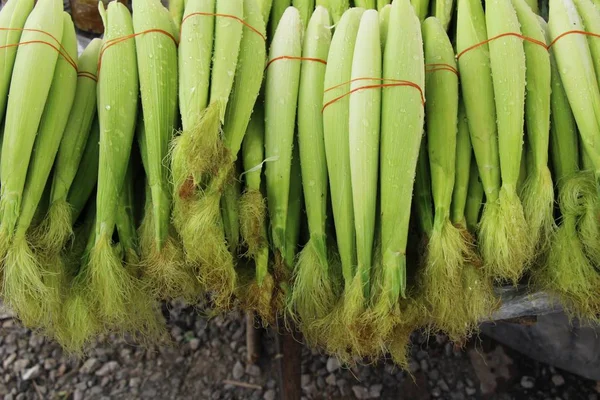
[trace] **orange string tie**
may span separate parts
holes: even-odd
[[[326,93],[337,88],[347,85],[353,82],[369,80],[370,81],[376,80],[374,81],[390,82],[388,83],[374,84],[357,87],[325,103],[322,109],[323,113],[327,107],[344,98],[356,92],[368,89],[399,87],[411,87],[417,89],[420,95],[422,105],[425,106],[425,99],[423,89],[417,84],[413,82],[405,80],[401,80],[386,78],[373,78],[363,77],[361,78],[355,78],[347,82],[342,83],[329,88],[323,92]]]
[[[161,29],[154,28],[128,35],[109,40],[104,43],[101,49],[99,54],[98,65],[98,75],[99,77],[102,64],[102,60],[105,52],[111,47],[118,44],[139,36],[151,33],[160,33],[168,36],[174,43],[176,47],[178,43],[177,40],[171,33]]]
[[[97,76],[94,74],[90,72],[82,71],[83,72],[79,72],[77,76],[80,77],[84,77],[92,80],[96,82],[98,81]]]
[[[50,37],[56,42],[60,50],[53,46],[65,60],[77,70],[77,62],[69,55],[67,51],[62,45],[60,41],[51,34],[45,31],[37,29],[23,28],[12,28],[0,27],[0,31],[10,31],[33,32],[40,33]],[[28,41],[27,43],[23,42],[23,44],[38,43],[46,43],[42,41]],[[0,47],[0,49],[4,48],[15,47],[8,45]]]
[[[234,19],[250,29],[252,31],[257,34],[266,42],[266,36],[262,33],[256,28],[249,24],[244,20],[234,15],[226,14],[215,13],[205,12],[195,12],[189,14],[183,18],[180,28],[180,38],[181,36],[181,32],[184,22],[191,17],[196,16],[210,16],[226,18]]]
[[[516,37],[540,46],[549,51],[549,46],[545,43],[536,39],[522,35],[518,33],[514,32],[507,32],[498,35],[476,44],[469,47],[460,52],[456,57],[457,61],[466,53],[498,39],[506,37]]]
[[[441,63],[434,63],[430,64],[426,64],[425,66],[426,70],[427,73],[431,73],[439,71],[448,71],[454,73],[458,78],[459,74],[459,73],[457,69],[453,66],[449,64]]]
[[[0,50],[3,49],[22,46],[22,45],[35,44],[43,44],[48,46],[52,48],[58,52],[60,57],[61,56],[73,67],[76,72],[78,71],[77,64],[66,54],[61,51],[59,47],[51,43],[39,40],[31,40],[33,41],[28,41],[10,44],[8,45],[0,46]]]
[[[269,68],[270,65],[276,61],[281,60],[292,60],[307,61],[311,61],[320,63],[324,65],[327,65],[327,61],[322,59],[309,57],[305,57],[293,56],[284,55],[282,56],[276,57],[268,61],[268,62],[265,67],[265,70]]]
[[[585,31],[579,30],[570,30],[572,31],[567,31],[559,35],[548,45],[548,49],[552,48],[559,40],[566,36],[574,34],[579,34],[588,36],[593,37],[600,38],[600,34]]]

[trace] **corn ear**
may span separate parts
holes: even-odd
[[[391,1],[389,0],[377,0],[377,8],[380,13],[385,7],[391,3]]]
[[[157,252],[161,251],[169,235],[171,208],[171,191],[168,164],[169,147],[174,133],[177,109],[177,45],[166,35],[159,32],[145,34],[135,37],[135,44],[139,73],[142,108],[147,161],[144,165],[152,198],[153,241]],[[171,16],[158,0],[143,0],[134,4],[133,22],[134,30],[137,33],[153,29],[160,29],[168,32],[171,26]]]
[[[263,24],[268,27],[270,12],[271,14],[271,9],[273,4],[273,0],[258,0],[258,5],[260,8],[261,13],[263,20]]]
[[[349,0],[316,0],[316,5],[319,6],[319,5],[327,8],[332,18],[334,24],[337,25],[340,20],[342,16],[350,7]]]
[[[540,14],[539,3],[538,5],[538,0],[525,0],[525,1],[532,11],[537,14]]]
[[[286,251],[286,226],[287,222],[290,188],[290,175],[295,126],[296,107],[298,97],[300,73],[300,61],[282,59],[276,61],[268,67],[266,74],[265,93],[265,153],[267,159],[272,160],[265,165],[268,204],[271,220],[272,238],[274,250],[284,256]],[[272,42],[269,56],[271,60],[281,56],[301,57],[302,47],[302,27],[299,11],[290,6],[284,13],[281,22]]]
[[[593,59],[586,37],[582,35],[568,35],[558,40],[552,47],[562,82],[579,129],[584,151],[590,157],[596,176],[600,173],[600,92],[594,69]],[[550,18],[548,26],[552,41],[565,32],[572,30],[583,30],[583,24],[572,0],[560,0],[551,2],[550,7]]]
[[[396,303],[399,296],[406,297],[406,251],[410,213],[406,211],[411,209],[413,185],[424,123],[423,93],[413,87],[407,86],[383,88],[380,170],[381,170],[380,193],[382,260],[386,285],[389,305]],[[423,43],[419,21],[412,6],[408,0],[395,0],[392,5],[390,24],[384,57],[383,79],[385,84],[397,80],[411,81],[423,90],[425,81]],[[406,127],[399,132],[398,126]]]
[[[352,283],[356,262],[356,248],[350,167],[348,134],[349,124],[349,99],[347,95],[323,109],[323,121],[326,157],[338,251],[340,255],[344,279],[347,289]],[[356,37],[363,9],[355,8],[347,11],[342,17],[333,36],[328,57],[324,86],[325,90],[323,102],[327,104],[350,90],[351,71]]]
[[[429,10],[429,6],[430,0],[411,0],[411,3],[413,6],[416,14],[420,20],[420,21],[424,21],[427,16],[428,16]]]
[[[173,22],[175,25],[176,31],[179,32],[181,27],[181,23],[185,11],[186,1],[184,0],[169,0],[169,12]]]
[[[554,226],[554,188],[551,173],[548,167],[548,155],[550,124],[551,70],[549,54],[546,48],[530,41],[523,42],[526,59],[526,94],[525,107],[527,142],[530,170],[521,191],[521,195],[525,216],[529,226],[529,234],[537,252],[542,254],[547,251]],[[512,0],[524,35],[545,44],[546,40],[544,30],[537,17],[524,0]]]
[[[50,90],[59,53],[53,48],[38,42],[19,47],[14,65],[13,74],[10,86],[10,95],[8,100],[1,160],[0,193],[0,256],[4,256],[13,234],[21,208],[23,190],[25,185],[29,163],[42,116]],[[62,38],[63,30],[62,3],[58,0],[45,0],[38,3],[27,19],[24,29],[34,29],[46,32],[55,38]],[[45,42],[49,40],[47,35],[36,31],[24,31],[21,37],[21,42],[38,41]]]
[[[337,299],[328,260],[326,234],[326,223],[328,196],[327,166],[323,130],[323,118],[322,113],[324,84],[326,65],[306,60],[302,62],[298,103],[298,136],[302,183],[310,236],[309,241],[300,253],[295,269],[294,288],[290,302],[300,318],[305,336],[311,337],[310,327],[313,320],[325,317],[332,309]],[[331,42],[331,33],[328,27],[331,23],[328,11],[319,5],[315,10],[308,24],[302,55],[306,58],[327,59]],[[316,338],[308,339],[314,342]]]
[[[479,170],[475,159],[473,159],[470,166],[469,185],[465,213],[465,217],[468,229],[473,234],[477,232],[480,219],[481,209],[484,203],[484,189],[479,174]]]
[[[139,249],[136,228],[136,223],[134,219],[134,158],[132,157],[128,165],[123,185],[119,195],[119,203],[116,211],[115,224],[119,240],[119,250],[122,252],[122,256],[126,263],[133,266],[139,265]]]
[[[0,31],[0,58],[2,61],[0,64],[0,123],[2,123],[5,114],[9,90],[13,69],[18,47],[5,47],[19,43],[22,33],[21,29],[24,27],[26,20],[34,5],[34,0],[10,0],[0,11],[0,27],[10,29]]]
[[[354,0],[354,6],[357,7],[368,9],[375,9],[376,7],[376,0]]]
[[[414,195],[415,199],[413,207],[417,219],[417,223],[420,230],[424,237],[424,241],[428,242],[433,230],[434,215],[433,206],[433,198],[431,188],[431,179],[429,158],[427,148],[427,137],[422,139],[417,163],[414,187]]]
[[[387,4],[379,10],[380,26],[380,34],[382,51],[384,51],[386,43],[388,31],[389,31],[389,21],[391,10],[391,4]]]
[[[279,24],[285,12],[288,7],[292,6],[292,0],[272,0],[272,4],[270,16],[269,21],[269,25],[268,36],[272,41],[274,37]]]

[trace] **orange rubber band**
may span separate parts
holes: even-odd
[[[268,61],[268,62],[265,67],[265,70],[268,69],[271,64],[276,61],[281,60],[291,60],[308,61],[312,61],[327,65],[327,61],[321,59],[309,57],[289,56],[286,55],[282,56],[276,57]]]
[[[54,40],[58,45],[62,52],[63,53],[59,52],[68,62],[76,68],[77,64],[73,58],[69,55],[66,49],[62,46],[61,42],[57,39],[51,34],[45,31],[36,29],[24,28],[10,28],[0,27],[0,31],[13,31],[30,32],[34,32],[43,34],[48,36]],[[1,47],[4,48],[6,47]]]
[[[161,29],[149,29],[144,31],[143,31],[121,37],[116,38],[105,42],[102,47],[99,54],[98,65],[98,76],[99,76],[102,64],[103,56],[106,50],[115,45],[136,37],[139,36],[150,33],[160,33],[168,36],[174,43],[176,47],[178,43],[177,40],[171,33]]]
[[[66,54],[61,51],[60,48],[51,43],[39,40],[31,40],[33,41],[28,41],[10,44],[8,45],[0,46],[0,50],[7,48],[18,47],[22,45],[33,44],[44,44],[51,47],[58,52],[59,56],[62,56],[74,69],[77,73],[78,69],[77,64]]]
[[[498,35],[476,44],[469,47],[460,52],[456,57],[457,61],[467,52],[475,49],[491,42],[498,39],[505,37],[511,37],[509,36],[516,37],[522,39],[538,45],[542,47],[547,50],[548,50],[550,46],[546,45],[546,43],[530,37],[524,36],[520,34],[513,32],[506,32]]]
[[[547,46],[548,48],[549,49],[556,44],[556,42],[566,36],[573,34],[580,34],[593,37],[600,38],[600,34],[585,31],[579,30],[570,30],[572,31],[567,31],[563,33],[558,36]]]
[[[82,71],[77,74],[78,77],[83,77],[88,78],[96,82],[98,81],[98,79],[96,75],[90,72],[88,72]]]
[[[430,64],[425,64],[426,72],[429,73],[440,71],[448,71],[454,73],[458,78],[459,74],[459,73],[457,69],[453,66],[449,64],[441,63],[434,63]]]
[[[387,81],[392,83],[384,83],[371,85],[367,85],[355,88],[325,103],[322,109],[322,113],[329,106],[353,93],[367,89],[383,88],[398,87],[412,87],[418,90],[421,97],[421,102],[424,107],[425,103],[425,99],[423,91],[421,87],[417,84],[413,82],[402,80],[391,79],[381,78],[356,78],[350,81],[340,84],[327,89],[325,92],[335,89],[353,82],[365,80],[372,80]]]
[[[252,26],[242,19],[234,15],[216,13],[202,12],[195,12],[190,14],[189,14],[183,19],[181,23],[181,28],[182,26],[186,20],[193,16],[211,16],[227,18],[233,19],[241,23],[257,34],[266,42],[266,36],[263,34],[256,28]],[[180,38],[181,36],[181,29],[180,27]]]

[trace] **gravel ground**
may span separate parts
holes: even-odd
[[[245,326],[242,316],[234,314],[209,320],[188,309],[173,306],[167,311],[173,344],[144,349],[127,342],[125,338],[109,337],[95,346],[86,357],[79,359],[66,356],[57,345],[23,328],[6,312],[0,312],[0,393],[5,400],[38,399],[233,399],[278,399],[275,340],[269,331],[262,335],[262,355],[257,365],[246,365]],[[409,399],[413,400],[440,399],[460,400],[465,399],[570,399],[597,400],[600,385],[526,358],[484,337],[474,340],[463,349],[457,349],[441,335],[428,338],[416,333],[414,337],[410,365],[412,376],[385,362],[348,369],[341,367],[337,360],[307,349],[303,349],[302,386],[304,399]]]

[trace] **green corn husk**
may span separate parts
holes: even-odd
[[[169,12],[173,22],[175,26],[175,31],[179,32],[181,28],[181,23],[184,15],[186,4],[186,0],[169,0]]]
[[[0,47],[4,47],[0,51],[0,59],[3,61],[0,64],[0,125],[3,121],[8,99],[8,94],[15,60],[18,48],[17,46],[11,47],[5,47],[19,43],[22,34],[21,30],[24,26],[27,18],[33,8],[34,4],[34,0],[10,0],[0,11],[0,27],[15,30],[0,30]]]
[[[331,17],[335,26],[340,22],[343,14],[350,8],[350,0],[316,0],[316,6],[323,6],[328,10]]]
[[[315,322],[313,329],[320,329],[328,334],[321,336],[320,342],[330,352],[341,358],[348,358],[348,340],[347,330],[342,318],[346,308],[350,306],[348,302],[353,285],[356,266],[356,248],[350,166],[348,133],[349,129],[349,95],[334,100],[350,91],[351,70],[356,39],[360,23],[364,10],[360,8],[352,8],[344,13],[337,26],[331,42],[325,74],[323,104],[327,105],[323,110],[323,127],[326,159],[336,237],[336,249],[339,254],[339,260],[330,261],[330,267],[340,263],[344,282],[344,292],[333,311],[325,318]]]
[[[196,130],[201,114],[208,104],[208,96],[210,84],[210,74],[214,32],[215,17],[211,15],[191,15],[195,13],[215,13],[215,6],[216,0],[188,0],[183,18],[187,18],[181,29],[178,51],[179,74],[179,105],[184,133],[181,135],[189,137],[200,136],[191,134],[190,130]],[[198,151],[186,152],[191,159],[189,163],[194,164],[193,157],[199,157]]]
[[[534,13],[539,14],[540,14],[539,3],[538,5],[538,0],[525,0],[526,3]]]
[[[307,60],[302,62],[297,116],[299,152],[302,174],[302,184],[304,192],[310,239],[299,255],[294,274],[294,286],[290,302],[292,313],[296,312],[305,338],[312,343],[316,343],[318,333],[312,331],[313,321],[323,318],[331,312],[337,299],[337,290],[328,258],[326,224],[328,197],[328,185],[322,114],[324,84],[326,65]],[[328,11],[319,5],[313,13],[307,28],[302,57],[327,60],[331,41],[331,33],[328,28],[331,23]]]
[[[381,47],[383,52],[385,48],[388,33],[389,29],[389,22],[391,11],[391,4],[387,4],[379,10],[380,27]]]
[[[269,22],[268,38],[272,41],[275,36],[275,34],[281,19],[285,12],[288,7],[292,6],[292,0],[272,0],[272,4]]]
[[[300,13],[302,22],[306,30],[307,26],[315,8],[315,0],[292,0],[292,6],[298,9]]]
[[[380,84],[382,75],[382,61],[378,13],[373,10],[368,10],[363,13],[357,35],[352,62],[351,78],[373,78],[364,80],[355,80],[350,84],[349,117],[349,129],[350,169],[354,215],[354,226],[356,234],[356,246],[357,268],[346,297],[343,318],[347,331],[351,333],[349,340],[356,354],[368,354],[371,347],[377,346],[372,339],[378,332],[372,331],[371,320],[367,318],[371,296],[371,275],[373,267],[375,228],[379,171],[379,152],[381,117],[381,88],[374,88],[366,90],[351,91],[364,86]],[[395,14],[393,9],[389,27],[394,26]],[[382,142],[383,150],[386,142]],[[393,42],[389,41],[388,46]]]
[[[391,1],[392,0],[377,0],[377,8],[380,13],[387,5],[390,5]]]
[[[266,71],[265,96],[265,154],[267,159],[272,160],[265,165],[268,207],[270,214],[272,237],[272,246],[276,255],[285,259],[286,251],[286,231],[288,211],[290,200],[290,176],[295,124],[296,108],[298,96],[300,75],[300,60],[276,60]],[[281,56],[287,56],[300,57],[302,49],[302,26],[299,12],[294,8],[290,7],[286,11],[271,44],[269,58],[274,59]],[[291,269],[292,265],[286,266]]]
[[[138,134],[144,167],[150,192],[140,232],[141,267],[156,297],[170,299],[180,297],[193,303],[199,294],[194,273],[190,265],[185,262],[183,252],[171,228],[171,178],[169,168],[169,150],[176,124],[178,79],[177,68],[177,47],[173,40],[166,35],[157,32],[137,36],[135,40],[140,81],[142,107],[144,118],[138,124],[139,128],[144,128]],[[154,29],[159,29],[169,32],[172,27],[171,16],[158,0],[144,0],[134,4],[133,24],[135,33]]]
[[[83,211],[87,202],[91,198],[97,183],[98,176],[100,129],[98,118],[95,118],[93,122],[87,142],[76,173],[67,196],[67,202],[71,209],[70,218],[70,224],[73,226]]]
[[[589,170],[594,173],[596,184],[596,191],[598,191],[598,179],[600,172],[600,91],[594,70],[594,61],[586,38],[582,35],[569,35],[560,39],[553,45],[552,49],[563,86],[576,122],[579,129],[579,135],[581,142],[581,152],[588,158]],[[551,40],[553,40],[563,33],[572,30],[583,30],[583,24],[572,0],[563,0],[550,3],[550,21],[548,25]],[[592,260],[594,264],[600,263],[600,242],[597,237],[600,231],[597,211],[598,207],[587,203],[587,211],[578,223],[578,232],[586,253]]]
[[[467,201],[465,211],[465,217],[468,229],[471,234],[475,234],[478,230],[482,206],[484,205],[484,189],[479,174],[479,170],[475,159],[473,159],[470,166],[469,185],[467,197]]]
[[[429,14],[429,6],[430,0],[411,0],[411,4],[413,5],[415,12],[421,22],[425,20],[425,19]]]
[[[454,0],[433,0],[432,7],[432,15],[436,17],[440,22],[445,30],[448,30],[449,25],[453,17],[455,4]]]
[[[14,71],[10,86],[10,95],[8,99],[1,159],[0,194],[0,259],[4,258],[11,242],[20,212],[23,190],[25,185],[28,167],[37,133],[53,79],[55,68],[59,55],[54,48],[38,43],[33,43],[19,47],[14,64]],[[59,0],[45,0],[38,3],[27,19],[24,29],[37,29],[48,33],[56,38],[61,38],[63,31],[62,4]],[[23,31],[20,42],[45,41],[49,36],[33,31]],[[25,115],[21,110],[29,110]]]
[[[273,0],[258,0],[258,5],[260,8],[261,13],[263,20],[264,26],[268,26],[269,22],[269,18],[271,11],[271,9],[273,4]]]
[[[590,32],[596,34],[600,34],[600,9],[590,0],[574,0],[577,9],[586,32]],[[596,78],[600,87],[600,41],[598,37],[588,36],[587,40],[594,67]]]
[[[552,243],[547,263],[534,275],[537,284],[544,289],[556,294],[569,316],[576,317],[583,320],[596,320],[600,309],[597,293],[600,277],[585,252],[584,243],[580,240],[577,226],[578,220],[586,219],[585,214],[595,215],[598,205],[593,173],[579,170],[579,155],[577,126],[567,98],[553,54],[551,54],[552,76],[552,89],[551,102],[552,110],[551,133],[551,155],[559,194],[558,199],[562,217]]]
[[[16,312],[25,325],[32,326],[36,325],[45,329],[52,329],[52,320],[60,300],[51,275],[44,269],[55,265],[42,265],[42,261],[34,253],[28,241],[26,234],[34,216],[45,187],[74,96],[76,80],[76,71],[62,55],[57,61],[44,109],[36,132],[33,133],[34,141],[29,164],[24,166],[24,175],[28,176],[22,187],[22,197],[17,201],[18,207],[14,212],[5,213],[1,228],[6,251],[6,257],[4,269],[3,295],[7,302]],[[74,28],[68,14],[59,15],[62,34],[61,44],[65,49],[65,57],[76,57],[76,44]],[[26,138],[24,137],[18,142],[10,138],[11,100],[18,95],[13,94],[9,100],[9,107],[7,117],[7,127],[4,153],[12,153],[22,145]],[[10,192],[10,180],[2,188],[8,197],[16,192]],[[14,168],[10,175],[20,175],[20,168]],[[15,143],[15,148],[5,146],[11,142]],[[17,134],[24,136],[26,131],[22,130]],[[15,66],[19,65],[19,53]],[[11,156],[2,157],[3,162]],[[14,88],[11,84],[11,94]],[[33,11],[30,18],[34,16]]]
[[[521,192],[521,197],[525,216],[529,226],[529,235],[536,249],[536,256],[542,256],[547,252],[555,226],[553,213],[554,205],[554,188],[551,173],[548,167],[548,154],[550,123],[551,71],[548,51],[544,47],[529,41],[523,41],[525,51],[527,70],[526,78],[527,82],[527,93],[525,105],[525,111],[527,131],[527,146],[530,150],[529,155],[529,170]],[[545,33],[539,22],[538,17],[531,9],[524,0],[512,0],[524,36],[546,43]]]
[[[134,166],[135,162],[133,156],[129,162],[126,173],[124,182],[119,195],[119,201],[115,217],[115,224],[119,239],[118,248],[122,254],[122,257],[129,266],[136,267],[140,264],[139,242],[136,230],[136,223],[134,219],[134,181],[135,177]]]
[[[376,0],[354,0],[353,2],[355,7],[358,7],[366,9],[375,9],[376,7]]]
[[[69,191],[79,170],[79,165],[83,156],[96,112],[96,81],[91,78],[97,75],[98,55],[103,42],[99,39],[93,39],[83,52],[78,63],[79,74],[77,80],[75,96],[66,127],[55,160],[50,197],[50,209],[33,236],[36,246],[48,252],[59,253],[73,234],[72,226],[73,222],[71,205],[67,201]],[[86,196],[82,205],[88,200]]]
[[[236,69],[238,65],[238,59],[240,51],[244,25],[233,21],[229,18],[221,18],[216,19],[211,79],[210,94],[210,103],[217,103],[220,110],[220,118],[223,123],[233,85]],[[244,0],[216,0],[216,13],[235,16],[242,20],[247,11],[244,6]]]
[[[464,229],[467,227],[465,215],[465,211],[468,195],[470,176],[470,171],[472,160],[472,147],[470,138],[468,122],[464,102],[460,99],[458,110],[456,144],[456,163],[454,188],[452,193],[451,214],[451,220],[453,224]]]
[[[239,251],[240,243],[240,231],[239,210],[238,206],[241,195],[241,182],[237,179],[233,179],[224,189],[221,201],[221,210],[223,222],[223,227],[229,250],[232,255],[237,256]]]
[[[106,328],[111,330],[139,332],[144,338],[153,339],[160,335],[163,328],[154,302],[141,283],[123,263],[112,243],[121,189],[124,184],[134,138],[139,89],[138,82],[135,40],[125,40],[109,48],[103,53],[102,68],[99,72],[98,93],[98,107],[100,130],[100,144],[97,195],[97,213],[94,236],[87,265],[83,269],[83,279],[88,289],[87,300],[93,313],[100,319]],[[112,40],[133,34],[133,24],[129,11],[120,3],[112,2],[105,11],[103,4],[99,2],[99,10],[105,26],[105,44]],[[123,73],[123,65],[129,66],[127,73]]]
[[[494,234],[497,239],[493,244],[495,248],[493,258],[488,257],[491,243],[483,243],[484,259],[489,273],[497,279],[507,279],[513,283],[517,283],[531,258],[534,244],[528,230],[528,224],[525,218],[522,205],[517,192],[517,184],[519,177],[524,135],[523,129],[526,85],[526,72],[524,44],[518,37],[503,37],[489,43],[491,66],[497,114],[498,138],[502,183],[499,200],[499,207],[496,222],[493,226],[482,220],[480,240]],[[521,34],[519,21],[510,0],[489,0],[486,4],[486,17],[488,37],[493,37],[506,32]]]
[[[446,332],[452,341],[461,342],[468,333],[468,322],[459,300],[463,291],[461,279],[465,260],[473,258],[471,244],[457,227],[453,225],[450,219],[450,211],[455,180],[455,175],[458,105],[458,76],[446,70],[434,71],[428,72],[425,84],[427,101],[426,108],[427,122],[428,150],[434,206],[434,221],[426,252],[424,268],[421,277],[425,300],[428,304],[433,319],[432,323],[435,328]],[[454,67],[454,52],[449,39],[441,22],[434,17],[429,17],[423,24],[425,59],[427,64],[443,63]]]
[[[288,212],[288,216],[286,220],[286,246],[284,256],[284,263],[286,267],[290,266],[293,267],[296,263],[296,258],[302,224],[302,220],[301,216],[303,208],[303,191],[301,173],[300,160],[297,141],[295,142],[293,151],[290,176],[290,188]],[[279,276],[284,278],[277,282],[281,288],[281,291],[288,299],[291,294],[291,273],[293,272],[291,268],[283,273],[280,270]]]
[[[433,205],[433,197],[431,189],[431,178],[429,158],[427,147],[427,137],[423,137],[421,143],[416,170],[414,188],[414,194],[415,200],[412,207],[416,216],[418,228],[423,235],[425,244],[426,245],[433,229],[434,216]]]
[[[382,287],[378,290],[381,294],[375,306],[376,317],[378,321],[375,325],[387,336],[395,322],[393,316],[397,311],[399,297],[406,298],[406,253],[409,225],[412,194],[424,122],[424,111],[422,93],[414,87],[405,86],[383,88],[380,169],[380,206],[382,254]],[[425,88],[424,55],[420,23],[413,8],[408,0],[393,0],[388,35],[384,52],[383,71],[384,84],[403,79],[412,82],[421,88]],[[406,127],[398,132],[398,126]]]
[[[274,286],[274,280],[269,270],[269,254],[266,218],[266,202],[261,190],[261,178],[264,159],[264,111],[258,103],[248,125],[242,148],[245,184],[245,189],[240,200],[240,227],[242,239],[248,250],[246,255],[254,260],[254,276],[250,283],[243,290],[243,294],[239,296],[247,309],[253,310],[257,313],[264,323],[274,323],[275,319],[274,311],[271,305]]]

